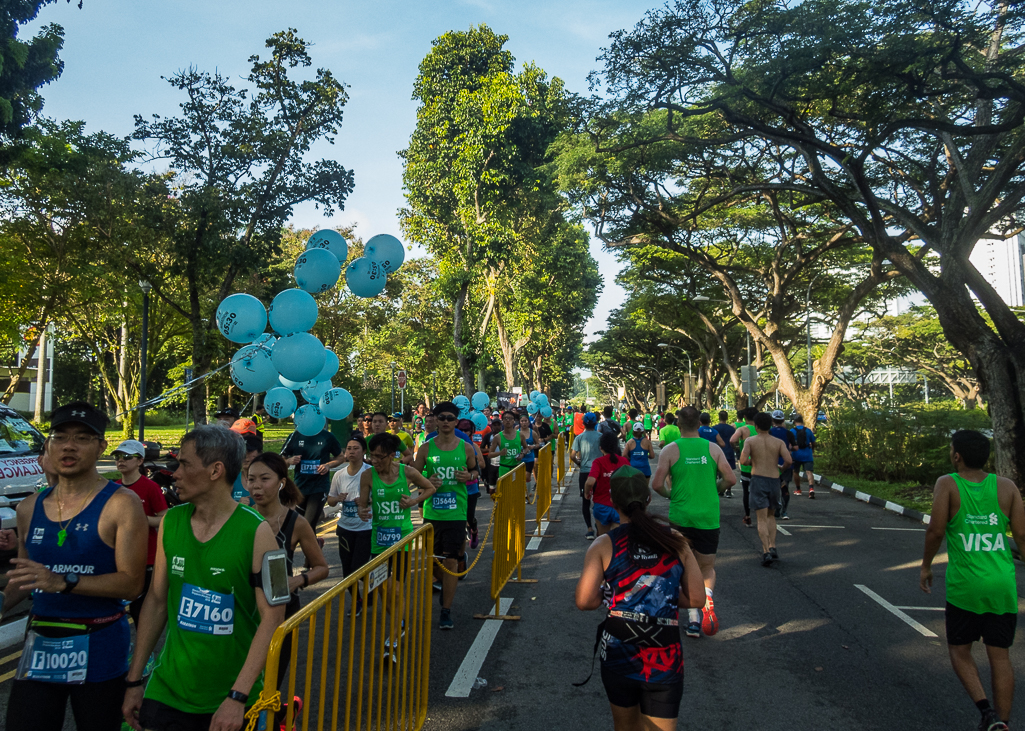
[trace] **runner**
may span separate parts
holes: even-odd
[[[420,505],[437,491],[435,486],[418,471],[397,461],[394,454],[402,445],[397,436],[387,433],[373,435],[369,444],[372,469],[362,472],[360,481],[359,516],[363,521],[372,520],[371,555],[379,555],[413,531],[411,508]],[[385,591],[388,598],[384,603],[385,613],[390,605],[395,607],[394,623],[398,623],[405,614],[401,588],[410,567],[404,556],[397,556],[389,562],[389,575]],[[393,662],[397,662],[398,654],[391,655],[391,636],[385,640],[385,657],[391,656]],[[410,490],[418,490],[415,497]]]
[[[757,435],[746,437],[741,455],[741,465],[751,465],[750,504],[756,511],[758,533],[763,547],[762,566],[769,566],[779,558],[775,545],[776,539],[776,525],[775,512],[780,506],[779,460],[783,460],[784,466],[789,467],[792,463],[790,453],[785,443],[769,434],[772,424],[771,416],[763,411],[753,417]],[[746,426],[738,430],[738,434],[750,428]]]
[[[519,427],[520,433],[526,435],[525,444],[526,448],[523,454],[523,461],[526,471],[526,493],[527,503],[537,487],[536,483],[533,479],[534,468],[537,454],[541,445],[541,438],[531,423],[528,415],[524,414],[519,417]]]
[[[401,412],[394,412],[389,419],[389,432],[399,437],[405,447],[412,452],[414,451],[414,442],[413,438],[409,433],[405,431],[403,421],[403,416]]]
[[[357,502],[360,494],[360,481],[362,473],[371,467],[365,463],[366,443],[360,435],[354,435],[346,444],[344,455],[346,461],[345,466],[334,473],[327,499],[328,505],[342,504],[336,528],[339,555],[343,578],[350,575],[370,560],[372,519],[362,520],[359,515]],[[362,612],[362,598],[358,590],[354,589],[357,616]]]
[[[458,562],[465,552],[467,525],[467,483],[479,476],[475,450],[471,442],[462,439],[454,433],[459,416],[459,408],[451,402],[441,402],[433,409],[438,425],[438,434],[418,449],[412,468],[423,474],[438,491],[423,507],[424,520],[434,525],[434,556],[443,558],[445,571],[435,563],[433,571],[435,580],[442,584],[440,629],[451,629],[455,626],[450,614],[458,579]]]
[[[633,428],[638,416],[638,410],[634,408],[629,410],[628,414],[628,418],[622,426],[621,436],[624,441],[629,440],[633,434]]]
[[[313,529],[309,524],[294,508],[302,500],[302,495],[288,475],[288,465],[278,453],[266,452],[255,458],[249,466],[248,483],[256,510],[270,526],[275,535],[278,547],[285,549],[287,556],[288,581],[291,598],[285,609],[284,616],[286,620],[300,610],[299,591],[328,578],[329,569]],[[290,663],[291,653],[291,633],[285,639],[281,649],[276,688],[280,689]],[[300,546],[306,559],[307,570],[293,576],[293,559],[296,546]]]
[[[816,442],[816,437],[813,430],[804,426],[802,416],[798,413],[794,418],[794,428],[790,430],[796,448],[793,450],[794,470],[795,496],[801,496],[801,472],[805,471],[808,485],[808,497],[813,500],[815,496],[814,486],[814,446]]]
[[[781,506],[774,516],[778,519],[790,520],[787,510],[790,502],[789,484],[793,474],[792,466],[785,466],[781,457],[779,461],[781,490]],[[793,436],[784,426],[784,420],[785,416],[782,410],[776,409],[771,414],[773,425],[770,430],[770,434],[786,444],[788,451],[792,453],[795,447]]]
[[[654,424],[652,415],[646,407],[642,422],[644,427],[645,435],[650,439],[652,433],[653,425]]]
[[[620,517],[613,506],[610,493],[610,476],[618,469],[629,464],[622,454],[619,437],[611,434],[605,434],[600,437],[599,446],[603,455],[593,461],[588,477],[585,483],[584,499],[594,503],[592,508],[598,536],[604,535],[620,524]]]
[[[478,526],[476,515],[476,507],[480,494],[480,486],[484,471],[484,467],[487,463],[477,441],[479,438],[474,430],[474,423],[468,419],[461,419],[457,424],[456,433],[463,432],[470,436],[461,438],[472,446],[475,453],[478,477],[466,483],[467,497],[467,509],[466,532],[471,549],[476,549],[479,543]],[[465,552],[460,556],[458,570],[461,574],[465,571],[466,557]],[[460,581],[466,576],[461,576]]]
[[[608,698],[616,731],[650,730],[674,731],[682,700],[684,663],[679,628],[679,608],[703,605],[699,568],[685,538],[646,513],[650,498],[647,478],[628,465],[617,470],[611,479],[611,498],[622,516],[623,524],[594,542],[587,552],[574,599],[579,610],[594,610],[606,604],[610,612],[600,626],[595,650],[601,649],[601,676]]]
[[[330,484],[330,470],[343,462],[342,449],[337,439],[326,429],[313,437],[305,436],[295,430],[287,439],[281,451],[281,455],[289,465],[295,466],[294,475],[294,482],[304,497],[300,512],[315,532],[323,515],[323,510]]]
[[[425,428],[425,423],[427,412],[427,407],[425,403],[421,401],[416,406],[413,413],[412,424],[414,436],[424,432]]]
[[[946,636],[949,654],[954,671],[982,715],[978,728],[984,731],[1007,731],[1013,701],[1014,677],[1008,652],[1015,635],[1018,604],[1014,562],[1005,536],[1009,528],[1018,547],[1025,545],[1025,510],[1019,489],[1012,481],[987,472],[985,466],[990,454],[989,439],[977,431],[961,430],[951,437],[950,458],[956,471],[937,480],[920,573],[920,587],[930,594],[933,581],[931,564],[945,537],[948,555],[946,574]],[[991,707],[984,691],[972,652],[973,643],[982,638],[990,665],[995,708]]]
[[[362,416],[359,422],[359,427],[365,440],[369,439],[374,433],[372,428],[373,414],[366,413]]]
[[[597,423],[597,414],[592,412],[585,415],[584,423],[585,431],[574,442],[573,448],[570,453],[570,460],[579,467],[578,476],[580,494],[582,499],[582,510],[587,529],[584,537],[588,540],[594,540],[595,534],[591,520],[591,507],[590,500],[584,497],[585,493],[585,488],[593,462],[601,456],[600,442],[601,436],[596,429]],[[613,436],[618,440],[618,430]]]
[[[614,433],[618,437],[622,432],[622,427],[614,417],[614,412],[612,406],[606,406],[603,410],[604,420],[599,423],[597,429],[600,435],[606,433]]]
[[[731,439],[736,430],[736,428],[728,423],[729,413],[724,410],[719,410],[718,415],[719,423],[711,427],[718,432],[723,441],[720,445],[726,457],[728,463],[733,470],[736,470],[736,454]],[[733,497],[732,486],[726,489],[724,497],[729,498]]]
[[[651,443],[644,428],[642,423],[635,423],[633,427],[633,434],[631,439],[626,442],[626,452],[629,456],[631,466],[638,470],[646,476],[650,478],[651,474],[650,462],[651,448]]]
[[[700,415],[695,407],[689,406],[678,411],[681,438],[666,447],[661,453],[652,486],[656,492],[670,499],[669,518],[671,526],[689,540],[702,575],[706,600],[703,610],[690,608],[686,636],[697,638],[703,633],[711,637],[718,632],[718,620],[714,609],[713,594],[716,580],[715,561],[720,535],[720,507],[716,482],[717,474],[728,487],[736,483],[736,478],[720,447],[699,436]],[[670,483],[669,490],[665,485],[667,477]]]
[[[754,435],[753,419],[758,410],[753,407],[737,410],[738,420],[735,424],[736,430],[729,442],[737,453],[741,452],[747,438]],[[740,466],[744,515],[742,521],[748,527],[752,527],[752,521],[750,515],[750,508],[749,497],[752,469],[750,464],[746,464],[741,460]]]
[[[162,490],[156,482],[140,473],[145,453],[145,444],[136,440],[125,440],[112,453],[121,476],[116,482],[128,488],[140,498],[148,525],[148,541],[145,580],[142,594],[130,604],[128,610],[133,621],[138,627],[139,615],[143,601],[151,583],[156,552],[157,534],[161,519],[168,509]]]
[[[229,428],[242,416],[238,409],[229,406],[229,407],[218,409],[214,414],[215,424]]]
[[[284,617],[284,607],[268,605],[262,586],[253,587],[250,575],[261,573],[265,552],[278,549],[272,529],[255,510],[231,500],[231,486],[242,464],[244,445],[239,435],[218,426],[200,426],[183,436],[175,480],[183,504],[169,511],[162,520],[152,587],[142,608],[122,711],[131,728],[153,731],[181,731],[241,728],[246,708],[256,701],[263,687],[262,673],[271,637]],[[166,627],[166,639],[159,661],[148,683],[143,676],[146,661]]]
[[[680,431],[676,424],[676,417],[672,412],[667,412],[664,416],[665,426],[661,428],[659,433],[660,443],[659,442],[660,449],[664,449],[668,445],[680,438]]]
[[[710,415],[706,412],[700,412],[700,425],[698,429],[698,435],[711,443],[715,444],[724,450],[725,448],[725,443],[717,430],[711,427],[710,422]]]
[[[384,412],[375,412],[372,414],[371,433],[371,437],[376,434],[393,433],[388,431],[389,418]],[[411,447],[407,446],[399,436],[399,446],[396,451],[395,458],[405,464],[411,464],[414,454]]]
[[[62,728],[69,698],[76,727],[82,731],[118,731],[121,723],[121,706],[130,645],[130,632],[124,604],[137,598],[143,590],[148,526],[140,501],[132,491],[100,476],[95,464],[107,445],[103,437],[109,419],[92,405],[74,401],[51,412],[50,429],[44,448],[58,477],[57,484],[30,495],[17,505],[18,557],[13,560],[2,605],[8,612],[29,595],[33,596],[26,641],[8,700],[6,726],[8,730],[58,731]],[[48,659],[43,665],[60,667],[61,647],[69,642],[76,656],[86,655],[83,669],[37,671],[29,661],[41,654]]]
[[[232,497],[235,501],[250,506],[252,505],[249,492],[246,487],[248,467],[252,460],[257,456],[263,452],[263,439],[251,435],[243,435],[245,454],[241,470],[232,487]]]
[[[521,455],[527,450],[526,439],[517,429],[518,419],[512,411],[505,411],[502,416],[502,430],[498,435],[498,454],[500,458],[498,476],[500,478],[517,467],[521,460]],[[495,454],[495,450],[493,445],[491,454]]]

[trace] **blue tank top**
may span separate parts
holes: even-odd
[[[649,459],[649,454],[648,450],[643,448],[641,439],[634,438],[635,446],[630,453],[630,465],[648,476],[651,474]]]
[[[67,536],[63,546],[57,544],[60,525],[47,517],[42,503],[55,488],[47,488],[39,493],[25,543],[29,558],[45,565],[56,574],[76,573],[81,576],[92,576],[117,572],[115,550],[103,542],[98,531],[99,518],[109,499],[122,486],[109,480],[87,506],[66,525]],[[127,615],[118,621],[89,635],[89,660],[86,682],[98,682],[116,677],[127,672],[130,637]],[[114,616],[123,611],[125,602],[120,599],[69,594],[53,594],[36,591],[33,595],[32,615],[49,618],[98,618]]]
[[[527,463],[531,463],[535,461],[535,455],[532,449],[524,453],[522,461]],[[532,428],[528,433],[529,435],[525,442],[528,447],[533,447],[535,443],[533,436],[534,432]]]

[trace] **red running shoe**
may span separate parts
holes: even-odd
[[[801,490],[799,489],[795,489],[792,494],[792,495],[797,496],[801,496]]]
[[[292,731],[299,728],[299,718],[303,705],[302,698],[297,695],[293,697],[293,720]],[[283,705],[281,711],[281,718],[279,726],[279,731],[290,731],[286,729],[287,715],[287,706]]]
[[[718,632],[719,626],[718,620],[714,608],[714,604],[709,600],[707,605],[702,611],[703,617],[701,626],[704,636],[713,636]]]
[[[743,518],[743,524],[749,527],[752,527],[752,523],[751,519],[749,515],[745,515]]]

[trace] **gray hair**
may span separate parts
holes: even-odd
[[[183,437],[181,443],[182,448],[187,443],[192,442],[197,455],[205,468],[216,462],[221,462],[225,469],[225,476],[229,484],[233,484],[241,471],[246,449],[243,439],[239,434],[223,426],[217,425],[202,425],[195,428]]]

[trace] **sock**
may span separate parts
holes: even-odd
[[[706,601],[706,607],[710,607],[713,606],[713,591],[711,588],[705,587]]]
[[[701,612],[699,609],[692,608],[688,609],[688,614],[689,622],[693,623],[697,623],[701,621]]]
[[[987,698],[984,698],[976,703],[976,705],[979,710],[981,714],[985,714],[987,711],[991,710],[991,705]]]

